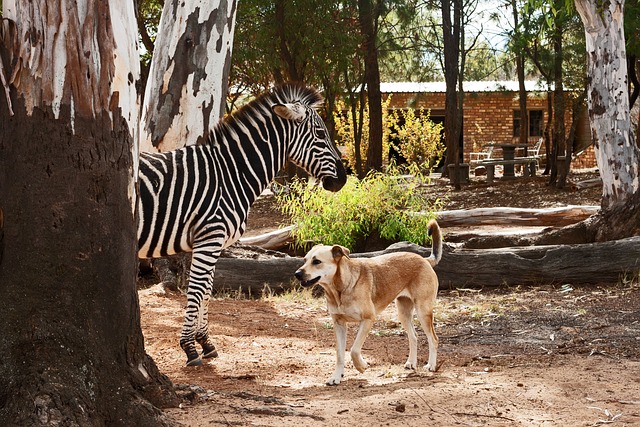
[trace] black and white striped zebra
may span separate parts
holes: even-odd
[[[288,160],[303,168],[329,191],[338,191],[346,181],[346,173],[339,155],[330,138],[325,125],[315,109],[322,103],[322,97],[316,90],[298,84],[286,84],[262,95],[219,123],[210,131],[206,144],[186,147],[172,152],[141,154],[139,180],[139,222],[138,233],[139,255],[142,259],[193,251],[184,323],[179,343],[187,356],[189,366],[201,364],[202,360],[194,343],[199,343],[203,349],[202,358],[217,357],[217,352],[208,335],[208,305],[215,265],[222,249],[234,243],[243,233],[250,206],[262,192]]]

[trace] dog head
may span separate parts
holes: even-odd
[[[301,283],[302,287],[310,287],[316,284],[328,284],[332,282],[340,261],[344,257],[348,258],[350,253],[347,248],[337,245],[332,246],[322,245],[315,245],[307,254],[304,259],[304,265],[295,272],[295,276]]]

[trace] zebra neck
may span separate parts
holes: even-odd
[[[250,204],[263,192],[274,178],[277,172],[285,166],[288,151],[283,137],[276,136],[284,130],[271,128],[262,122],[253,119],[252,123],[240,123],[226,127],[224,132],[214,132],[215,143],[211,145],[217,151],[218,163],[220,167],[221,177],[233,180],[239,180],[245,196]]]

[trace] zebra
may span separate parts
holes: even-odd
[[[217,357],[217,351],[208,334],[208,307],[216,262],[222,250],[237,241],[244,232],[249,208],[288,160],[305,170],[323,185],[324,189],[335,192],[341,189],[346,181],[346,171],[324,123],[316,110],[324,101],[318,90],[303,85],[290,83],[273,88],[219,122],[209,131],[204,144],[188,146],[171,152],[141,154],[139,165],[138,232],[139,258],[154,258],[184,252],[193,252],[187,295],[187,304],[179,343],[187,357],[187,366],[201,365],[203,359]],[[202,356],[197,352],[196,341],[203,348]]]

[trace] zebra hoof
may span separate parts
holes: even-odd
[[[203,349],[203,352],[201,356],[204,359],[216,358],[218,357],[218,353],[214,345],[210,343],[206,343],[202,345]]]
[[[201,358],[200,357],[196,357],[198,358],[188,360],[186,364],[186,366],[190,367],[195,366],[199,366],[203,363]]]
[[[187,357],[187,361],[186,366],[197,366],[202,364],[202,361],[193,343],[181,343],[181,347],[184,351]]]

